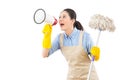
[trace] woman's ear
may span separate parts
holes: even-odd
[[[76,19],[72,19],[73,24],[74,24],[75,20]]]

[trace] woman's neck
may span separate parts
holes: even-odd
[[[73,32],[74,28],[71,28],[65,31],[65,32],[68,36]]]

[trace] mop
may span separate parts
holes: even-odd
[[[108,30],[110,32],[114,32],[115,31],[115,27],[112,19],[109,18],[99,14],[97,14],[93,15],[90,19],[89,23],[89,27],[90,27],[94,29],[97,29],[99,31],[96,43],[96,46],[98,46],[99,39],[100,37],[101,31],[105,31]],[[92,68],[92,66],[94,62],[94,56],[92,56],[91,59],[91,61],[88,75],[87,80],[90,80],[90,76]]]

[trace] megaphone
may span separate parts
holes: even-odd
[[[40,24],[44,22],[54,25],[56,25],[58,21],[57,20],[56,18],[47,14],[46,13],[44,10],[45,9],[37,9],[34,14],[34,18],[33,16],[34,20],[34,21],[36,24]]]

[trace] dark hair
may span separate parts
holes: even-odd
[[[80,22],[76,20],[76,12],[73,10],[69,8],[62,10],[68,12],[69,15],[71,19],[75,19],[74,27],[75,27],[80,30],[84,30],[83,27]]]

